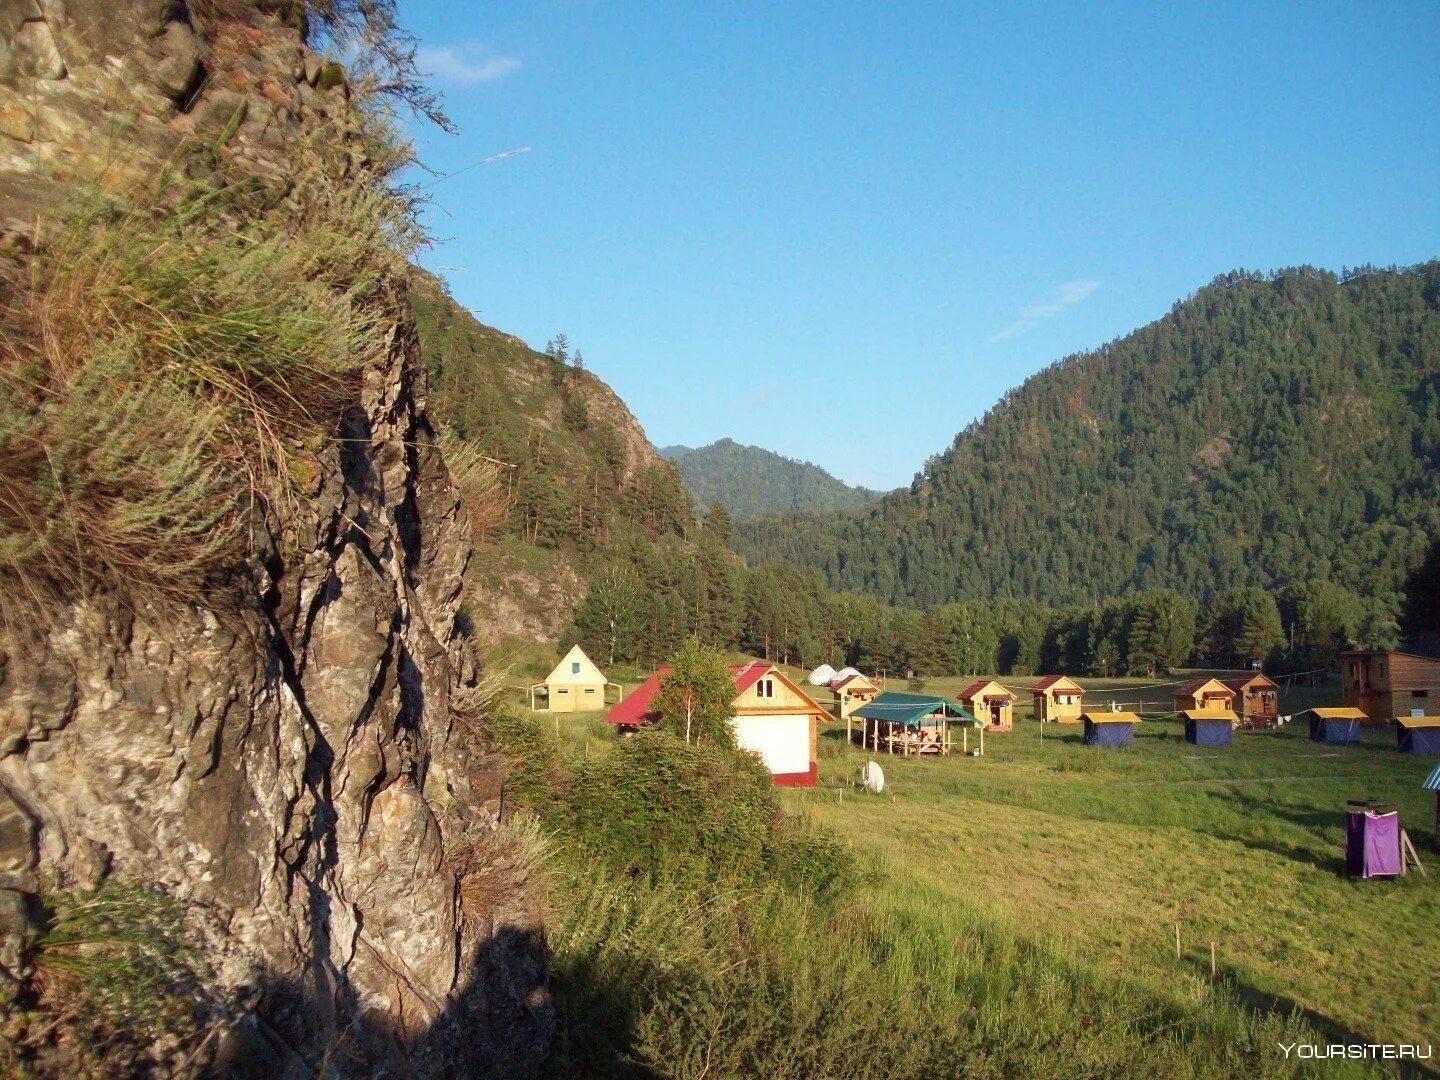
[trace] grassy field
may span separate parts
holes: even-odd
[[[871,872],[859,902],[879,922],[942,938],[961,927],[1048,958],[1057,968],[1131,987],[1129,992],[1189,1012],[1246,1006],[1298,1017],[1332,1042],[1434,1042],[1440,1029],[1440,861],[1432,849],[1433,796],[1418,786],[1435,761],[1395,753],[1393,729],[1368,729],[1359,746],[1311,744],[1301,722],[1272,732],[1238,732],[1233,747],[1199,749],[1184,742],[1182,725],[1166,719],[1141,723],[1134,746],[1115,751],[1082,746],[1079,726],[1035,723],[1023,695],[1014,732],[987,736],[985,758],[910,759],[879,755],[888,780],[885,794],[871,797],[857,787],[860,765],[873,754],[846,745],[840,723],[822,732],[820,786],[786,791],[786,804],[844,836]],[[1344,801],[1361,796],[1394,801],[1433,876],[1356,882],[1343,875]],[[1168,686],[1141,680],[1083,680],[1097,705],[1111,697],[1147,713],[1169,711]],[[598,713],[553,717],[560,740],[575,757],[605,752],[612,736]],[[1282,714],[1338,700],[1334,683],[1285,692]],[[934,679],[926,691],[952,693],[971,679]],[[1209,978],[1213,941],[1220,979]],[[619,673],[629,690],[641,673]],[[1183,955],[1174,955],[1177,923]],[[1017,691],[1030,680],[1005,680]]]
[[[1440,866],[1432,848],[1433,796],[1419,787],[1435,760],[1395,753],[1393,729],[1369,729],[1359,746],[1311,744],[1301,723],[1272,732],[1238,732],[1232,747],[1198,748],[1185,743],[1179,723],[1156,720],[1139,725],[1134,746],[1116,751],[1084,747],[1077,726],[1041,725],[1025,716],[1012,732],[987,737],[985,758],[907,759],[880,756],[889,783],[883,796],[868,796],[854,786],[867,753],[844,745],[843,728],[825,733],[820,787],[786,797],[870,856],[899,904],[910,894],[951,896],[957,903],[977,905],[1015,933],[1065,951],[1081,963],[1146,980],[1159,989],[1185,986],[1196,971],[1208,974],[1212,941],[1225,982],[1242,1002],[1299,1010],[1319,1028],[1345,1040],[1429,1042],[1440,1031]],[[1389,880],[1353,881],[1343,874],[1343,811],[1348,797],[1394,801],[1433,875]],[[1281,712],[1307,707],[1312,697],[1334,702],[1333,688],[1322,687],[1283,699]],[[1175,925],[1179,924],[1183,956],[1175,957]]]

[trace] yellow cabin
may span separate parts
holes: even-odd
[[[1033,707],[1036,718],[1042,722],[1079,723],[1082,715],[1084,689],[1074,680],[1063,674],[1044,678],[1032,686]]]
[[[537,710],[537,692],[544,690],[545,710],[554,713],[600,711],[620,700],[624,690],[618,683],[610,682],[577,643],[559,662],[543,682],[529,686],[530,708]],[[607,700],[607,691],[615,690],[614,701]]]
[[[1239,716],[1247,722],[1273,725],[1278,713],[1279,685],[1261,673],[1225,679],[1225,684],[1236,693]]]
[[[853,674],[832,682],[830,687],[835,696],[836,716],[840,719],[848,719],[856,709],[874,700],[881,691],[879,686],[863,674]]]
[[[985,725],[988,731],[1010,731],[1013,726],[1013,706],[1016,699],[1014,694],[997,682],[990,680],[981,680],[972,684],[958,695],[961,705]]]
[[[1178,687],[1173,695],[1174,703],[1174,710],[1177,714],[1192,710],[1205,711],[1221,710],[1226,711],[1233,711],[1236,692],[1217,678],[1197,678],[1189,681]]]

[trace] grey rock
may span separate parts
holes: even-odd
[[[229,1061],[262,1061],[260,1076],[309,1076],[334,1045],[354,1043],[354,1075],[465,1076],[522,1048],[542,1053],[550,1030],[542,917],[522,883],[481,918],[461,910],[451,847],[497,826],[504,775],[492,749],[470,744],[450,719],[450,695],[476,666],[454,624],[470,549],[469,525],[425,411],[425,373],[403,284],[387,300],[386,347],[366,371],[344,442],[321,454],[314,499],[256,517],[253,587],[240,602],[222,592],[161,609],[105,593],[77,599],[53,618],[0,633],[0,995],[24,977],[41,880],[90,889],[111,874],[164,890],[192,912],[214,973],[213,993],[233,1017],[207,1048],[216,1073]],[[222,64],[173,4],[133,0],[0,0],[0,249],[22,255],[44,239],[36,224],[78,185],[96,182],[121,190],[150,181],[160,167],[225,155],[264,176],[287,177],[308,114],[335,118],[346,108],[344,79],[317,59],[304,52],[299,28],[251,10],[242,39],[258,42],[241,63]]]

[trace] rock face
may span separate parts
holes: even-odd
[[[311,1076],[323,1065],[359,1074],[464,1075],[543,1054],[550,1022],[540,918],[521,879],[488,891],[485,911],[467,903],[463,866],[490,842],[502,808],[499,758],[477,742],[451,703],[475,673],[456,623],[470,531],[426,414],[424,373],[406,298],[398,285],[383,358],[373,364],[304,505],[256,514],[250,584],[240,604],[201,596],[183,608],[154,609],[105,594],[74,601],[60,616],[0,634],[0,993],[24,980],[36,895],[46,878],[83,890],[112,874],[161,887],[194,912],[214,973],[218,1032],[194,1061],[235,1073]],[[37,216],[82,180],[120,187],[146,177],[198,137],[262,171],[280,169],[302,112],[346,91],[305,51],[299,27],[245,4],[207,4],[225,17],[197,23],[183,4],[76,0],[0,0],[0,239],[24,249]]]

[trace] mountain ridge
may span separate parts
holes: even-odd
[[[698,448],[675,445],[658,449],[659,455],[676,463],[697,508],[703,510],[716,501],[724,503],[735,520],[744,520],[768,513],[840,509],[862,506],[883,493],[846,483],[810,461],[801,461],[758,446],[740,443],[727,437]]]
[[[1440,261],[1408,268],[1334,273],[1303,266],[1266,275],[1243,271],[1222,275],[1150,323],[1095,350],[1067,356],[1025,380],[927,462],[910,486],[859,510],[757,518],[736,525],[734,547],[751,562],[777,560],[821,572],[830,586],[914,606],[1005,596],[1084,604],[1133,589],[1171,587],[1201,598],[1233,585],[1277,587],[1312,578],[1330,578],[1393,607],[1406,573],[1421,557],[1426,535],[1440,528]]]

